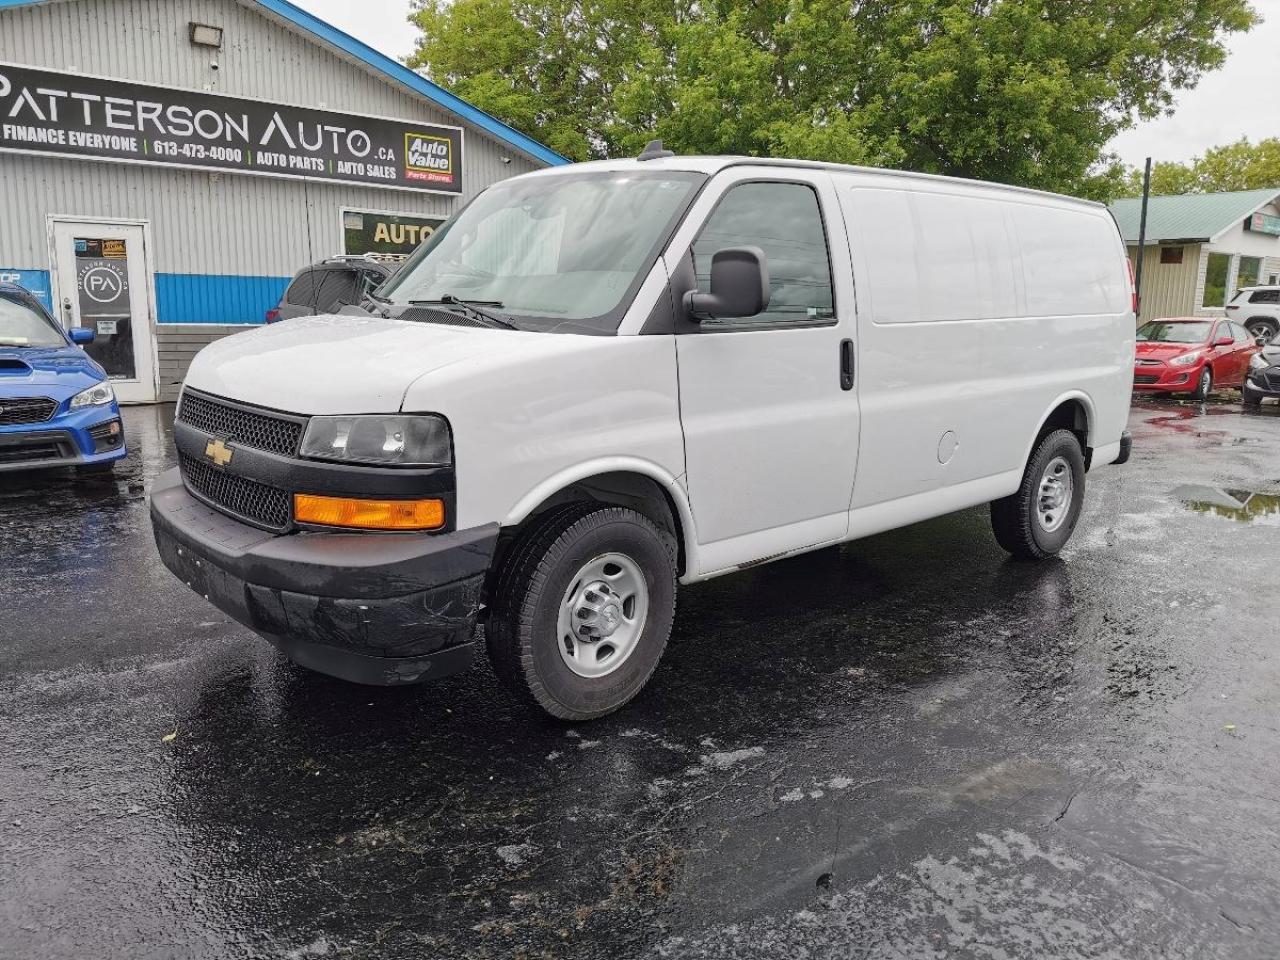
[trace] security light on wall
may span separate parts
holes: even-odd
[[[223,28],[195,22],[189,22],[189,40],[194,45],[220,49],[222,45]]]

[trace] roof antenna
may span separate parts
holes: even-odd
[[[636,159],[642,162],[661,158],[674,157],[675,153],[664,148],[663,143],[661,139],[655,139],[650,141]]]

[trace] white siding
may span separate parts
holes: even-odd
[[[0,154],[0,266],[48,270],[46,214],[146,219],[152,222],[157,272],[287,276],[309,260],[339,252],[339,208],[343,206],[445,217],[486,185],[542,165],[408,91],[233,0],[68,0],[0,12],[0,61],[106,76],[371,115],[464,126],[463,196],[148,167],[137,165]],[[189,44],[188,23],[193,20],[224,27],[224,47],[216,52]],[[221,69],[208,67],[215,55]]]

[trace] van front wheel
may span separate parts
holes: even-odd
[[[1018,492],[990,504],[993,531],[1000,546],[1014,556],[1023,559],[1044,559],[1057,554],[1071,536],[1081,511],[1085,487],[1085,468],[1079,440],[1072,432],[1062,429],[1048,434],[1038,444],[1027,465]]]
[[[499,574],[491,617],[486,628],[487,650],[496,673],[521,700],[561,720],[588,720],[613,712],[633,698],[650,678],[665,648],[675,614],[676,566],[674,539],[642,514],[629,509],[591,504],[576,504],[550,511],[514,545]]]

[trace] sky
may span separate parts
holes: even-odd
[[[1173,114],[1149,121],[1119,135],[1109,147],[1127,164],[1139,166],[1148,155],[1155,160],[1186,162],[1213,146],[1234,142],[1244,135],[1254,141],[1280,133],[1280,0],[1253,0],[1266,20],[1247,35],[1231,37],[1225,67],[1204,77],[1196,88],[1178,93]],[[405,21],[410,7],[406,0],[294,0],[300,6],[390,56],[401,58],[412,51],[417,30]]]

